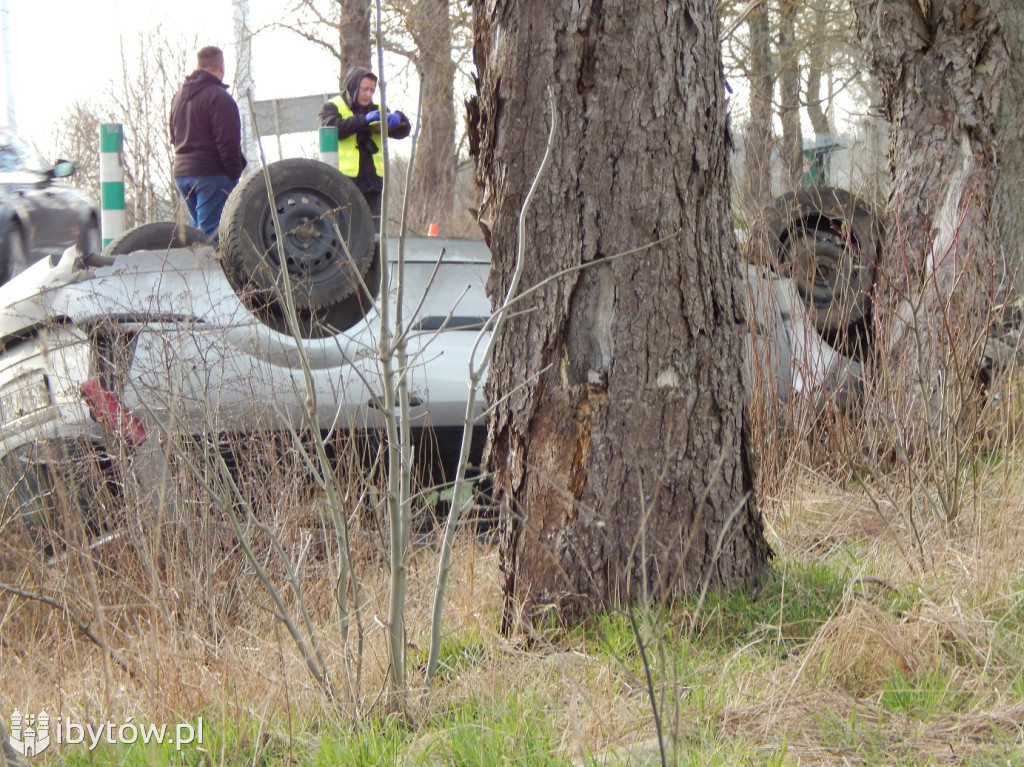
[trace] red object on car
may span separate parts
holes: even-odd
[[[93,416],[97,422],[115,432],[123,435],[128,445],[134,447],[142,444],[148,437],[144,423],[121,403],[116,394],[103,386],[93,378],[80,385],[79,392],[88,405]]]

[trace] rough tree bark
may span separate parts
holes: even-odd
[[[974,420],[963,404],[965,376],[973,375],[988,323],[987,303],[998,258],[993,202],[999,171],[996,125],[1010,60],[999,22],[989,1],[945,0],[923,4],[916,0],[875,0],[853,3],[861,38],[867,45],[873,70],[880,82],[891,133],[889,157],[891,179],[884,261],[876,291],[876,332],[892,391],[903,392],[908,400],[900,407],[911,427],[911,444],[925,449],[923,436],[941,422],[949,422],[953,434],[964,436]]]
[[[995,3],[1005,42],[1011,54],[1011,64],[1003,91],[998,128],[998,141],[1000,161],[1000,176],[997,186],[995,211],[998,220],[1004,271],[1001,295],[1014,290],[1018,296],[1024,292],[1024,196],[1019,192],[1024,185],[1024,122],[1021,118],[1021,109],[1024,105],[1024,7],[1015,0],[1003,0]]]
[[[497,345],[488,382],[489,400],[499,404],[491,424],[490,461],[505,499],[501,558],[505,574],[506,629],[550,609],[569,621],[593,608],[698,589],[754,586],[770,556],[754,496],[744,403],[745,301],[730,214],[727,125],[714,1],[657,0],[639,7],[627,0],[581,3],[576,0],[474,0],[475,58],[479,73],[476,101],[471,106],[471,135],[482,192],[480,218],[495,257],[490,286],[495,299],[507,290],[517,245],[517,216],[544,150],[551,117],[543,86],[553,86],[559,118],[551,169],[541,179],[524,234],[528,258],[523,285],[534,287],[561,270],[584,266],[543,286],[508,326]],[[647,244],[640,253],[614,257]]]

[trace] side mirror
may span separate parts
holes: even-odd
[[[76,170],[76,167],[74,162],[62,159],[57,161],[51,172],[51,176],[54,178],[65,178],[74,174]]]

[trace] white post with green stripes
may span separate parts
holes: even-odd
[[[101,196],[101,229],[102,243],[104,247],[113,239],[124,232],[125,218],[125,196],[124,175],[122,162],[123,140],[122,124],[101,124],[100,129],[100,174]]]
[[[338,143],[338,137],[337,128],[333,127],[321,127],[319,130],[319,144],[320,160],[328,164],[337,169],[339,164]]]

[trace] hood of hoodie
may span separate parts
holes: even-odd
[[[227,91],[228,85],[220,80],[218,77],[205,70],[198,69],[188,76],[187,76],[181,89],[181,100],[186,101],[194,97],[195,95],[209,87],[220,87]]]
[[[372,103],[366,107],[359,106],[356,102],[360,81],[367,76],[372,76],[376,82],[377,77],[370,69],[358,66],[350,68],[346,74],[344,82],[345,86],[342,96],[349,108],[355,113],[362,113],[376,108],[376,104]]]

